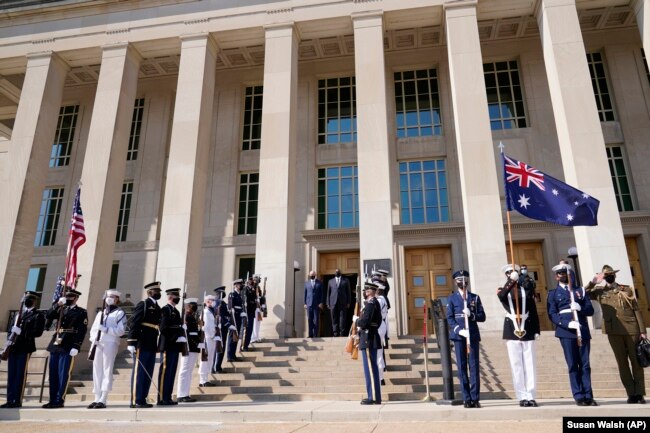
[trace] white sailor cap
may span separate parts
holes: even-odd
[[[232,282],[232,284],[233,286],[237,284],[243,284],[243,280],[240,278],[241,279],[237,279]]]
[[[198,304],[198,298],[188,298],[183,302],[186,304]]]
[[[204,298],[205,301],[209,300],[214,301],[216,300],[216,297],[213,295],[206,295]]]
[[[511,264],[506,264],[508,265],[504,265],[501,270],[505,273],[509,272],[513,270],[513,265]],[[516,264],[514,266],[514,271],[515,269],[518,273],[520,270],[520,266]]]
[[[552,271],[555,273],[568,273],[566,272],[572,270],[572,267],[568,264],[558,264],[552,268]]]
[[[116,290],[112,289],[108,289],[110,290],[106,290],[106,296],[113,296],[120,297],[122,296],[120,292]]]

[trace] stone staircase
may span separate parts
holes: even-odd
[[[264,341],[253,346],[255,350],[245,353],[242,362],[230,363],[224,362],[224,372],[210,376],[216,387],[199,388],[196,369],[193,379],[192,396],[203,401],[243,401],[360,400],[366,393],[360,360],[352,360],[343,350],[345,338],[304,339],[296,338]],[[382,387],[383,398],[388,401],[421,400],[426,393],[422,338],[404,338],[391,339],[391,348],[387,351],[388,365],[385,375],[386,386]],[[481,399],[515,398],[507,352],[500,332],[483,332],[481,348]],[[571,397],[566,366],[559,343],[551,332],[544,332],[537,345],[538,399]],[[606,337],[595,331],[591,350],[592,380],[596,397],[626,397],[619,379],[615,362]],[[111,402],[129,401],[132,361],[127,350],[121,350],[116,361],[113,391],[109,398]],[[92,373],[89,365],[77,365],[68,389],[67,401],[92,401]],[[429,380],[431,396],[442,399],[443,385],[440,358],[434,338],[429,338]],[[38,399],[46,353],[40,349],[32,358],[25,396],[27,400]],[[6,363],[0,364],[0,395],[6,392]],[[50,339],[46,335],[38,341],[38,347],[44,347]],[[152,385],[149,398],[155,401],[155,389]],[[157,385],[157,366],[153,376]],[[455,390],[459,390],[454,371]],[[48,394],[46,387],[43,395],[46,402]],[[79,355],[85,361],[86,352]],[[650,389],[650,376],[646,380]]]

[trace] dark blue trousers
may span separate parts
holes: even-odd
[[[74,363],[74,358],[66,351],[58,350],[50,353],[49,364],[49,402],[57,404],[64,403],[70,376]]]
[[[9,356],[8,362],[7,397],[7,403],[22,403],[23,394],[26,378],[26,374],[28,369],[28,365],[31,353],[12,352]]]
[[[243,347],[246,351],[248,349],[251,339],[253,330],[255,314],[254,312],[251,314],[247,314],[247,320],[246,335]]]
[[[381,402],[381,386],[379,376],[379,371],[377,363],[377,349],[366,349],[362,350],[360,349],[364,371],[367,394],[367,398],[376,402]]]
[[[472,400],[475,401],[480,401],[479,353],[479,341],[476,339],[470,339],[470,352],[468,357],[466,349],[467,348],[466,339],[460,340],[453,340],[456,359],[458,379],[460,383],[464,401]],[[468,374],[468,366],[469,368],[469,377]]]
[[[315,337],[319,337],[319,328],[320,308],[311,306],[309,306],[307,310],[308,310],[308,335],[310,338]]]
[[[575,400],[588,399],[593,399],[591,380],[591,371],[589,359],[590,353],[590,339],[582,339],[582,346],[578,347],[576,339],[566,338],[559,338],[564,354],[568,369],[571,389]]]
[[[139,349],[138,348],[134,356],[134,364],[132,372],[131,385],[131,404],[146,404],[146,399],[149,392],[156,359],[156,352]]]
[[[222,367],[222,363],[227,351],[228,351],[229,347],[228,330],[228,326],[221,326],[221,334],[223,350],[221,353],[217,353],[215,357],[215,370],[220,371]]]
[[[228,343],[227,348],[228,346],[227,360],[232,360],[236,358],[236,349],[238,343],[233,341],[231,337],[232,335],[232,331],[228,333]],[[235,321],[236,319],[236,325],[237,331],[241,330],[242,319],[241,316],[236,316]]]
[[[171,351],[161,352],[161,360],[158,379],[158,401],[163,401],[167,402],[172,400],[172,393],[178,365],[179,356],[179,352]]]

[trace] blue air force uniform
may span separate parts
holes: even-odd
[[[240,293],[234,290],[228,295],[228,308],[231,316],[234,316],[235,323],[230,324],[235,326],[238,332],[240,332],[242,328],[241,326],[243,322],[241,315],[242,313],[246,314],[243,305],[243,300]],[[233,340],[232,335],[235,331],[228,332],[228,341],[227,348],[228,346],[227,360],[230,362],[236,360],[236,354],[237,342]],[[241,280],[236,280],[233,285],[242,284]],[[242,335],[238,336],[242,338]]]
[[[173,405],[178,403],[171,399],[179,359],[179,355],[187,341],[184,330],[180,312],[174,305],[168,303],[161,308],[160,333],[158,348],[161,355],[158,379],[158,405]],[[180,289],[168,289],[166,292],[168,296],[176,296],[180,297]]]
[[[131,407],[152,407],[145,401],[150,389],[156,358],[161,309],[155,299],[150,297],[137,304],[129,321],[129,332],[127,342],[133,352],[134,360],[131,382]],[[146,284],[145,289],[159,298],[160,282]]]
[[[446,307],[447,319],[449,326],[450,339],[453,340],[457,366],[458,377],[466,407],[479,407],[480,393],[479,360],[479,349],[480,333],[477,323],[486,321],[486,316],[479,296],[471,292],[467,292],[467,306],[471,312],[468,320],[469,328],[470,350],[468,356],[466,337],[460,335],[460,331],[465,329],[464,299],[460,292],[456,290],[448,299],[448,303]],[[469,278],[469,273],[465,271],[458,271],[452,276],[455,280],[461,278]]]
[[[368,282],[364,284],[366,290],[371,290],[372,294],[366,303],[356,324],[359,330],[359,350],[361,353],[367,394],[367,398],[362,400],[360,404],[381,404],[381,386],[377,361],[377,352],[383,348],[381,338],[379,334],[379,327],[382,322],[381,306],[378,301],[374,296],[378,285]]]
[[[584,406],[595,405],[591,384],[591,371],[589,359],[591,338],[587,318],[593,315],[594,311],[591,301],[583,288],[575,287],[571,289],[575,301],[581,308],[577,313],[581,332],[582,344],[578,347],[576,330],[569,328],[569,323],[573,321],[571,306],[571,296],[567,285],[559,282],[557,287],[549,292],[547,302],[547,309],[549,317],[555,326],[555,335],[560,341],[568,368],[570,383],[573,395],[578,405]]]
[[[216,307],[216,314],[220,323],[221,337],[223,340],[225,337],[225,341],[222,341],[223,347],[222,352],[217,353],[217,357],[215,359],[215,372],[222,372],[222,364],[227,351],[229,350],[229,329],[232,323],[231,317],[226,302],[222,299],[218,299]],[[223,293],[225,291],[221,290],[219,292]]]
[[[45,324],[45,315],[34,308],[35,301],[40,294],[33,292],[27,292],[25,295],[25,309],[22,315],[20,323],[16,325],[20,330],[20,334],[15,336],[8,359],[7,396],[7,402],[0,407],[5,408],[14,408],[21,407],[28,366],[31,355],[36,349],[35,344],[35,338],[40,337],[43,332]]]

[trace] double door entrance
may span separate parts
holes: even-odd
[[[346,315],[346,324],[343,330],[344,335],[347,335],[355,309],[357,297],[357,285],[360,281],[359,277],[360,263],[360,255],[358,251],[348,251],[344,252],[322,253],[319,256],[318,277],[322,282],[326,294],[329,281],[334,278],[336,269],[339,269],[343,277],[347,278],[350,284],[350,296],[351,302]],[[330,310],[326,309],[321,312],[319,327],[319,333],[321,337],[332,336],[332,328],[331,315]]]

